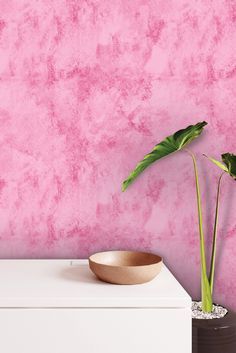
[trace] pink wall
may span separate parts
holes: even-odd
[[[121,183],[138,161],[162,138],[178,129],[201,120],[207,120],[209,124],[205,133],[191,148],[198,154],[203,198],[205,227],[208,240],[211,240],[216,182],[220,171],[201,156],[203,152],[219,158],[220,154],[227,151],[236,152],[236,79],[236,3],[232,0],[177,0],[105,0],[101,1],[65,0],[0,0],[0,253],[0,257],[85,257],[98,250],[121,248],[149,250],[163,255],[166,262],[194,297],[199,294],[199,242],[193,172],[190,158],[182,152],[151,167],[125,194],[120,193]],[[215,300],[236,308],[234,301],[236,294],[236,183],[227,176],[223,181]]]

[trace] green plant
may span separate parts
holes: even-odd
[[[222,177],[225,172],[229,173],[232,177],[236,179],[236,156],[228,153],[221,156],[224,164],[211,158],[208,158],[224,171],[221,175],[218,183],[216,205],[215,217],[214,234],[213,238],[211,262],[210,270],[208,275],[206,263],[205,244],[202,217],[201,197],[197,165],[195,154],[185,147],[198,137],[199,137],[207,123],[204,121],[198,123],[195,125],[191,125],[184,129],[178,131],[154,146],[153,150],[142,159],[128,177],[122,184],[122,191],[125,191],[130,185],[145,169],[158,160],[180,150],[186,151],[191,157],[193,162],[197,199],[198,217],[200,240],[201,272],[201,286],[202,310],[206,312],[212,312],[212,297],[215,265],[216,245],[216,240],[218,217],[219,205],[220,185]]]
[[[236,180],[236,157],[234,154],[226,153],[221,155],[223,163],[220,162],[212,158],[205,155],[208,159],[224,171],[220,174],[218,181],[217,190],[216,204],[215,213],[214,227],[213,234],[213,240],[212,249],[211,260],[210,271],[209,280],[211,291],[213,294],[214,280],[215,267],[216,249],[217,230],[218,224],[219,205],[220,195],[220,191],[221,181],[224,174],[227,173],[235,180]]]

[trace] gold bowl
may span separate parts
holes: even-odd
[[[150,281],[160,272],[162,264],[162,258],[159,256],[154,254],[142,252],[128,251],[107,251],[94,254],[89,257],[89,266],[93,273],[101,280],[109,283],[116,284],[124,284],[128,285],[139,284],[144,283]]]

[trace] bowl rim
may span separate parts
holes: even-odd
[[[142,251],[124,250],[105,250],[107,251],[98,252],[93,254],[89,256],[88,261],[89,259],[89,263],[92,263],[97,265],[104,266],[112,268],[138,268],[156,265],[163,263],[163,258],[159,255],[149,252]],[[156,257],[158,259],[154,262],[149,264],[141,265],[118,265],[102,263],[97,261],[93,259],[93,256],[100,254],[105,254],[110,252],[115,253],[131,253],[147,255],[152,255]]]

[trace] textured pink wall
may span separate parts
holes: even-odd
[[[0,0],[0,253],[0,257],[85,257],[98,250],[120,248],[149,250],[162,254],[166,262],[194,297],[199,294],[199,242],[193,172],[190,158],[181,152],[152,167],[125,193],[121,193],[121,182],[135,165],[157,142],[168,134],[197,121],[207,120],[209,124],[205,133],[191,148],[198,154],[203,198],[205,227],[208,240],[211,240],[216,182],[219,170],[201,157],[201,153],[206,152],[215,157],[226,151],[236,152],[235,130],[236,126],[236,4],[234,0],[200,0],[196,1],[172,0],[105,0],[99,1],[67,0]],[[236,307],[233,301],[236,294],[236,183],[226,175],[223,183],[222,202],[220,218],[217,286],[215,300]]]

